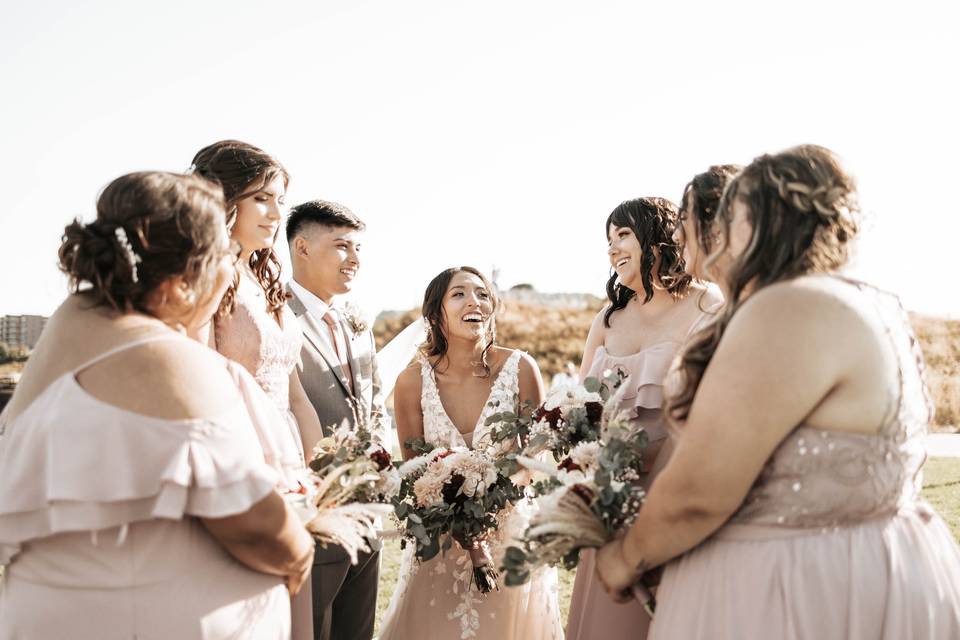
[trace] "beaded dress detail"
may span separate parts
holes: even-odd
[[[879,639],[922,638],[943,639],[960,637],[960,549],[944,522],[921,497],[921,468],[926,458],[924,440],[933,409],[923,381],[923,360],[908,318],[896,297],[859,282],[847,281],[873,302],[897,361],[899,380],[889,391],[888,411],[876,435],[843,433],[800,424],[777,446],[736,514],[710,538],[668,565],[658,592],[658,608],[650,638],[826,638]]]

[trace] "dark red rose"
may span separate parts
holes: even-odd
[[[381,447],[381,448],[374,450],[369,457],[378,467],[378,471],[382,471],[389,468],[392,464],[392,460],[390,454],[386,450]]]
[[[459,492],[465,480],[463,476],[457,473],[453,473],[448,481],[444,485],[442,489],[442,494],[444,502],[449,505],[461,504],[465,502],[467,498]]]
[[[562,419],[562,415],[559,407],[547,411],[542,404],[534,413],[533,418],[535,422],[546,420],[552,429],[557,429]]]
[[[585,406],[587,417],[591,424],[598,424],[601,420],[603,412],[603,405],[598,402],[586,402]]]
[[[575,471],[580,471],[584,470],[569,457],[568,457],[561,461],[558,465],[558,469],[562,469],[570,472]]]

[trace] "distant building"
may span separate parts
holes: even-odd
[[[525,283],[513,287],[508,290],[499,292],[501,299],[507,302],[515,302],[540,305],[547,307],[576,309],[599,308],[604,300],[593,295],[582,293],[545,293],[537,291],[533,286]]]
[[[47,317],[36,315],[10,315],[0,318],[0,342],[4,342],[11,347],[24,347],[32,349],[36,344],[48,319]]]

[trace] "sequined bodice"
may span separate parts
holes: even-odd
[[[933,411],[923,380],[923,362],[918,343],[910,327],[908,317],[896,297],[855,282],[862,294],[873,298],[897,357],[900,384],[891,390],[887,416],[876,435],[851,434],[803,426],[795,428],[773,453],[732,522],[791,527],[832,527],[853,524],[892,513],[917,500],[921,484],[920,469],[926,457],[924,439]]]
[[[432,368],[424,359],[421,363],[422,384],[421,403],[425,441],[436,446],[480,448],[489,444],[488,435],[490,428],[484,424],[488,416],[497,411],[517,410],[519,394],[519,364],[521,351],[514,351],[508,358],[494,382],[490,394],[478,420],[474,431],[466,434],[460,432],[450,419],[443,406]],[[511,444],[507,442],[502,444],[508,448]]]
[[[295,315],[285,305],[282,316],[283,326],[279,325],[271,314],[266,311],[266,302],[262,289],[245,275],[241,275],[234,311],[229,317],[217,322],[215,327],[217,351],[244,366],[253,376],[266,393],[282,411],[289,409],[289,376],[299,360],[303,337]]]

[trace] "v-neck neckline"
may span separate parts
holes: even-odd
[[[473,429],[468,432],[462,432],[450,417],[445,406],[437,383],[435,371],[431,368],[429,373],[429,377],[437,396],[439,407],[448,426],[458,433],[461,438],[468,447],[472,449],[473,440],[473,436],[480,428],[483,422],[491,400],[496,390],[508,368],[511,361],[519,352],[515,350],[504,362],[488,393]],[[430,367],[430,363],[425,361],[423,366]],[[469,435],[471,441],[468,445],[466,440]]]

